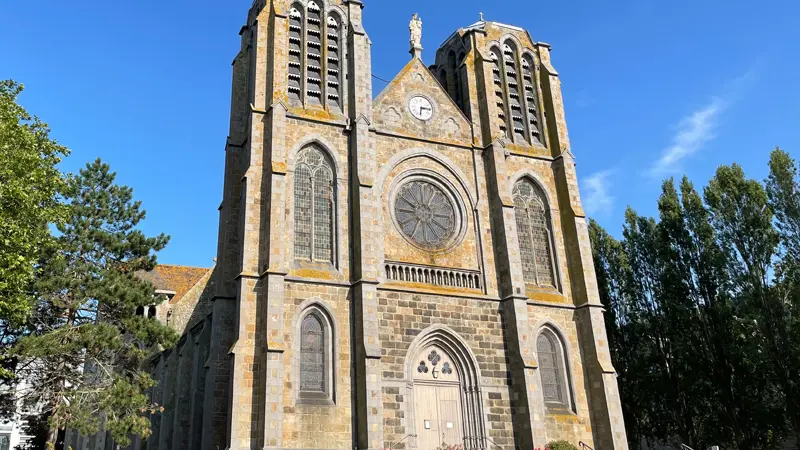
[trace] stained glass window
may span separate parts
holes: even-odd
[[[540,373],[545,402],[566,404],[564,363],[559,348],[560,344],[558,339],[550,330],[544,330],[539,336],[537,340],[537,350]]]
[[[417,180],[406,183],[402,186],[397,194],[394,207],[396,219],[403,234],[414,243],[428,249],[437,249],[447,244],[456,233],[456,211],[452,202],[442,189],[430,182],[422,180]]]
[[[335,206],[334,189],[334,181],[332,165],[322,151],[315,147],[309,147],[300,152],[295,172],[294,191],[294,228],[295,240],[294,244],[295,258],[306,260],[326,262],[333,262],[335,244],[334,223]]]
[[[300,390],[304,392],[325,392],[325,340],[326,338],[323,325],[319,317],[315,314],[311,313],[304,318],[301,325],[301,342],[300,383]]]
[[[518,237],[521,255],[523,274],[525,282],[542,286],[555,287],[554,261],[552,251],[552,241],[549,214],[544,194],[539,187],[529,180],[523,179],[516,183],[513,194]]]

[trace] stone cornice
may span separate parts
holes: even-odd
[[[435,140],[401,134],[385,130],[380,130],[377,129],[373,130],[375,134],[383,136],[388,136],[418,142],[422,142],[434,145],[443,145],[473,150],[474,146],[472,143],[466,144],[457,143],[450,141]]]

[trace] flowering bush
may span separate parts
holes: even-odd
[[[462,445],[449,445],[445,443],[443,443],[435,450],[464,450],[464,446]]]
[[[547,449],[552,450],[578,450],[576,446],[566,441],[563,440],[551,442],[547,445]]]

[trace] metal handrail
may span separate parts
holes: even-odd
[[[682,449],[680,450],[695,450],[685,444],[681,444],[680,448]]]
[[[417,437],[417,435],[415,434],[410,434],[408,435],[407,435],[400,440],[390,445],[389,449],[392,450],[394,446],[398,445],[399,444],[409,437]]]
[[[580,441],[579,444],[579,446],[585,450],[594,450],[592,447],[582,441]]]
[[[465,449],[469,450],[473,448],[467,445],[467,442],[473,442],[486,441],[491,444],[498,449],[503,450],[503,447],[493,441],[489,438],[485,436],[465,436],[463,440],[465,441]],[[477,447],[482,450],[486,449],[486,445],[482,447]]]

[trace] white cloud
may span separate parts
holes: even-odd
[[[717,126],[720,115],[728,104],[720,98],[714,98],[710,103],[695,111],[680,120],[670,146],[665,149],[650,170],[652,176],[662,176],[678,172],[682,169],[681,164],[685,159],[698,151],[706,143],[714,139],[714,130]]]
[[[611,170],[604,170],[593,174],[584,179],[582,183],[584,194],[582,203],[587,214],[591,216],[608,213],[613,205],[614,201],[614,197],[609,194],[611,182],[610,178],[613,173]]]
[[[672,137],[670,145],[663,150],[658,160],[650,167],[648,174],[652,177],[661,177],[678,173],[683,170],[683,162],[698,151],[707,143],[715,138],[715,129],[719,125],[722,113],[731,105],[737,102],[743,94],[759,77],[762,70],[763,60],[757,60],[747,71],[723,84],[719,96],[713,98],[706,104],[681,119],[677,124],[675,133]]]

